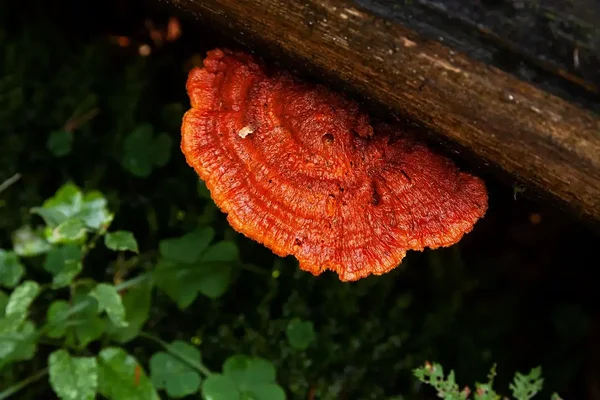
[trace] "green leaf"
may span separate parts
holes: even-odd
[[[53,229],[55,227],[64,221],[69,217],[62,212],[56,209],[39,207],[35,207],[31,209],[31,213],[36,214],[42,217],[46,225]]]
[[[510,389],[514,397],[518,400],[528,400],[534,397],[538,392],[542,391],[544,379],[540,376],[542,372],[541,367],[535,367],[526,376],[518,372],[515,375],[513,382],[509,386]]]
[[[98,316],[88,316],[75,326],[74,331],[80,348],[85,348],[91,343],[99,339],[105,331],[107,325],[105,319]]]
[[[59,338],[65,335],[66,331],[66,327],[64,322],[68,314],[69,309],[69,305],[66,301],[62,300],[57,300],[51,303],[47,311],[47,322],[50,327],[46,333],[48,337],[55,338]]]
[[[30,358],[35,352],[35,346],[32,342],[31,337],[35,327],[30,321],[26,321],[28,310],[31,304],[38,295],[40,291],[40,287],[36,282],[30,281],[25,281],[13,290],[6,303],[4,310],[4,315],[0,322],[0,367],[5,363],[14,360],[21,360]]]
[[[36,332],[34,323],[28,320],[19,323],[17,318],[0,319],[0,369],[7,364],[22,361],[27,361],[33,358],[37,350],[36,340],[37,340]]]
[[[160,133],[155,139],[153,143],[152,156],[153,161],[155,165],[161,167],[167,164],[171,157],[172,141],[171,137],[164,133]]]
[[[303,321],[299,318],[295,318],[290,320],[287,326],[286,330],[286,334],[289,342],[291,346],[299,350],[304,350],[314,341],[315,335],[314,328],[312,322],[308,321]]]
[[[214,299],[220,297],[226,292],[231,280],[231,268],[233,263],[239,261],[239,252],[235,242],[229,241],[221,241],[209,247],[209,248],[203,256],[201,260],[201,268],[197,270],[198,275],[198,288],[199,292],[210,298]]]
[[[212,374],[205,379],[202,385],[202,395],[205,400],[241,400],[241,395],[234,381],[230,377],[219,374]]]
[[[151,297],[153,286],[153,280],[147,280],[129,289],[122,295],[122,299],[125,310],[127,327],[117,327],[112,325],[109,330],[109,334],[112,339],[120,343],[125,343],[133,339],[137,336],[149,317],[151,302]]]
[[[206,265],[196,271],[197,287],[198,292],[210,298],[215,299],[223,295],[226,291],[231,281],[231,266],[227,265]]]
[[[50,244],[58,244],[69,243],[79,241],[85,237],[86,233],[86,228],[83,222],[80,218],[74,217],[76,218],[70,218],[60,223],[60,224],[50,231],[46,238]]]
[[[20,320],[24,320],[26,317],[28,309],[40,292],[41,289],[38,283],[31,281],[25,281],[13,290],[9,298],[8,304],[6,305],[5,312],[6,317],[15,316]]]
[[[276,376],[276,371],[272,364],[267,360],[257,357],[250,357],[243,355],[233,355],[226,360],[223,366],[223,373],[232,378],[241,389],[245,390],[259,383],[270,383],[275,382]]]
[[[212,374],[205,380],[202,386],[202,393],[204,398],[208,400],[242,399],[267,400],[285,400],[285,393],[281,387],[275,382],[276,375],[275,370],[272,364],[266,360],[256,357],[250,357],[243,355],[235,355],[228,358],[225,362],[223,368],[223,374]]]
[[[99,191],[92,191],[85,194],[82,205],[76,216],[82,219],[87,227],[102,232],[107,230],[115,215],[109,211],[107,207],[107,200]]]
[[[165,258],[175,262],[186,263],[194,263],[200,260],[200,258],[214,237],[215,233],[214,229],[210,227],[205,227],[187,234],[181,237],[162,240],[159,245],[160,254]]]
[[[267,384],[258,384],[249,389],[247,392],[253,400],[285,400],[285,393],[283,389],[278,385],[273,383]]]
[[[99,392],[105,397],[111,400],[159,400],[158,394],[137,360],[122,349],[113,347],[104,348],[98,355],[99,365]]]
[[[69,219],[74,218],[79,218],[87,228],[94,230],[105,230],[112,221],[114,215],[108,211],[106,199],[99,192],[93,191],[85,194],[75,185],[71,183],[67,183],[58,190],[56,194],[44,202],[43,206],[34,208],[31,211],[41,216],[50,228],[54,228]]]
[[[137,253],[139,253],[137,242],[132,232],[127,231],[116,231],[107,233],[104,239],[104,242],[107,248],[117,251],[124,251],[128,250]]]
[[[233,262],[239,260],[239,252],[236,243],[231,241],[220,241],[210,246],[206,252],[202,257],[201,261],[205,263],[218,262]]]
[[[56,157],[61,157],[66,155],[70,153],[72,148],[73,138],[73,133],[69,131],[63,130],[52,131],[49,136],[46,145],[49,151]]]
[[[80,248],[73,244],[68,244],[61,247],[54,247],[47,255],[44,265],[44,269],[53,275],[53,288],[57,289],[69,285],[74,278],[82,271],[82,253]]]
[[[39,208],[34,209],[36,213],[40,214],[45,220],[48,225],[53,228],[67,219],[75,216],[82,206],[83,200],[83,194],[77,186],[71,183],[67,183],[58,189],[54,196],[51,197],[45,201],[41,208],[42,212],[41,214]]]
[[[76,293],[72,300],[72,307],[79,307],[83,305],[83,308],[72,316],[72,320],[78,321],[73,330],[80,348],[84,348],[88,346],[88,344],[100,338],[107,328],[107,321],[99,316],[98,315],[99,309],[97,300],[88,293]]]
[[[35,356],[37,349],[37,338],[35,326],[32,321],[27,320],[15,331],[16,345],[11,353],[7,358],[12,362],[29,361]]]
[[[95,357],[72,357],[66,350],[60,349],[51,353],[48,359],[49,371],[49,381],[51,386],[60,399],[67,400],[90,400],[95,399],[98,386],[98,365]]]
[[[0,318],[3,318],[5,315],[5,310],[7,303],[8,305],[9,297],[4,291],[0,290]]]
[[[189,269],[194,267],[177,263],[162,259],[158,263],[154,271],[156,285],[168,295],[177,305],[181,309],[187,308],[194,301],[198,294],[197,282],[189,278]]]
[[[199,293],[211,298],[217,298],[224,294],[231,281],[232,264],[238,261],[239,253],[235,242],[227,241],[222,241],[208,247],[208,245],[214,236],[214,230],[210,228],[204,228],[179,238],[164,240],[160,242],[160,253],[165,258],[160,260],[155,270],[157,277],[157,286],[167,293],[178,305],[182,310],[192,303]]]
[[[114,286],[107,284],[99,283],[90,294],[93,297],[97,300],[100,311],[105,311],[113,324],[117,327],[124,327],[128,325],[125,319],[125,309],[121,297]]]
[[[48,252],[53,247],[43,238],[43,232],[39,230],[35,232],[29,225],[25,225],[15,231],[12,235],[13,249],[16,254],[22,257],[30,257],[40,255]]]
[[[147,124],[142,124],[127,136],[124,141],[124,154],[122,163],[123,167],[129,171],[132,175],[140,177],[146,177],[151,173],[153,161],[152,159],[153,147],[153,129],[151,125]]]
[[[177,356],[164,352],[155,353],[150,360],[150,372],[152,381],[157,389],[165,389],[170,397],[175,398],[181,398],[199,391],[201,379],[199,374],[188,363],[181,361],[179,357],[196,363],[200,363],[200,353],[198,349],[188,343],[181,341],[175,341],[169,347]]]
[[[0,248],[0,285],[7,287],[12,288],[18,284],[22,278],[25,271],[23,266],[20,262],[18,256],[13,252],[8,252]]]

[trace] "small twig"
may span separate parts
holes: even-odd
[[[189,358],[177,351],[171,346],[166,342],[159,338],[149,333],[141,331],[139,334],[139,336],[153,341],[161,346],[170,353],[193,368],[200,372],[206,376],[212,375],[212,373],[202,362],[198,362]]]
[[[22,176],[20,173],[15,173],[15,174],[0,184],[0,193],[2,192],[11,186],[19,180]]]
[[[79,116],[73,117],[68,120],[65,125],[64,128],[66,131],[71,132],[78,128],[84,124],[92,119],[100,113],[100,108],[95,108]]]
[[[6,399],[14,394],[18,392],[30,384],[40,379],[48,374],[48,368],[45,368],[19,382],[0,392],[0,400]]]

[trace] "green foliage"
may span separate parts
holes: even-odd
[[[154,354],[150,360],[150,369],[152,381],[157,389],[165,389],[168,395],[173,398],[180,398],[195,393],[199,390],[201,381],[200,373],[190,366],[200,364],[201,358],[199,350],[193,346],[183,341],[175,341],[168,346],[170,353],[162,351]]]
[[[14,252],[10,252],[0,249],[0,285],[11,288],[16,286],[21,279],[24,273],[24,267],[20,262],[16,253]]]
[[[49,380],[52,387],[59,398],[65,400],[90,400],[96,398],[98,383],[98,365],[95,357],[73,357],[65,350],[61,349],[55,351],[50,355],[48,360],[49,370]]]
[[[471,399],[470,395],[473,394],[473,399],[478,400],[497,400],[508,399],[508,397],[497,394],[493,386],[496,373],[495,365],[492,369],[488,377],[488,382],[484,383],[475,383],[475,389],[473,392],[467,387],[460,389],[455,379],[454,371],[450,371],[447,377],[444,374],[443,367],[437,363],[427,363],[425,366],[415,369],[414,374],[420,381],[433,387],[436,391],[438,397],[447,400],[460,400]],[[509,386],[514,400],[527,400],[531,399],[542,390],[543,380],[541,377],[541,368],[537,367],[532,369],[528,374],[524,375],[518,372],[516,373],[513,381]],[[552,400],[561,400],[557,394],[552,394]]]
[[[315,334],[313,325],[311,321],[303,321],[299,318],[295,318],[289,321],[287,326],[286,333],[288,340],[291,346],[297,349],[302,350],[307,349],[309,345],[313,342],[315,338]]]
[[[98,355],[99,373],[99,393],[105,397],[112,400],[158,400],[159,396],[147,375],[134,357],[121,348],[113,347],[107,347],[100,351]]]
[[[92,291],[90,295],[95,298],[98,302],[99,311],[105,311],[113,324],[117,327],[126,327],[127,323],[125,320],[125,310],[120,296],[114,286],[109,284],[99,283]]]
[[[139,252],[138,245],[133,233],[126,231],[117,231],[115,232],[110,232],[106,234],[104,242],[107,248],[117,251],[124,251],[128,250],[137,253]]]
[[[57,130],[50,133],[47,142],[47,147],[50,152],[56,157],[62,157],[67,155],[71,152],[73,143],[73,132],[65,130]]]
[[[212,299],[222,295],[229,284],[232,270],[239,262],[238,246],[232,241],[214,241],[215,231],[205,226],[181,237],[161,240],[156,268],[119,285],[96,281],[85,275],[84,261],[98,239],[103,238],[107,249],[118,251],[128,250],[138,253],[137,241],[130,231],[108,231],[114,217],[107,207],[107,200],[98,192],[86,193],[68,182],[40,207],[33,207],[32,212],[43,216],[45,237],[38,236],[29,228],[20,228],[16,235],[15,246],[28,247],[22,243],[35,241],[34,251],[20,251],[23,256],[44,255],[43,268],[50,276],[51,284],[42,286],[35,281],[27,280],[19,284],[27,269],[16,251],[0,250],[2,285],[13,289],[10,295],[1,295],[3,315],[0,321],[0,367],[31,359],[37,352],[36,343],[47,338],[58,346],[48,357],[49,384],[60,399],[93,399],[98,393],[111,400],[130,399],[158,399],[157,390],[164,389],[171,398],[180,398],[199,392],[203,378],[214,376],[202,363],[199,350],[187,342],[176,340],[169,345],[142,331],[150,315],[152,293],[156,283],[184,309],[199,292]],[[275,383],[275,371],[271,364],[259,358],[231,358],[225,363],[223,376],[231,379],[237,394],[249,393],[259,399],[280,399],[285,394]],[[151,379],[147,376],[139,362],[123,348],[105,345],[95,356],[72,355],[71,350],[80,353],[92,343],[102,339],[104,343],[126,343],[139,337],[147,337],[161,344],[164,350],[155,353],[149,360]],[[28,318],[29,309],[42,292],[56,299],[47,305],[44,322],[38,330]],[[61,289],[70,288],[69,301],[59,298]],[[128,262],[138,262],[139,258],[132,258]]]
[[[232,270],[239,262],[238,248],[234,241],[223,241],[212,243],[215,233],[211,227],[205,227],[180,237],[162,240],[159,247],[161,256],[155,272],[157,285],[183,309],[187,308],[195,300],[199,293],[211,298],[218,298],[224,294],[231,281]]]
[[[167,134],[162,133],[155,136],[152,125],[148,124],[143,124],[135,128],[125,139],[124,146],[123,167],[129,171],[132,175],[139,177],[147,177],[152,171],[154,167],[162,167],[169,161],[171,153],[172,139]]]
[[[281,387],[277,385],[275,368],[270,362],[261,358],[244,356],[245,355],[235,355],[230,357],[224,362],[222,374],[211,374],[204,382],[202,386],[202,393],[205,399],[210,400],[241,399],[250,398],[258,400],[285,400],[285,393]]]

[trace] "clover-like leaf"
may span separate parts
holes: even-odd
[[[200,363],[200,353],[198,349],[188,343],[181,341],[176,341],[169,345],[169,349],[172,353],[162,352],[158,352],[153,355],[150,360],[150,372],[152,381],[157,389],[165,389],[168,395],[173,398],[181,398],[196,392],[200,389],[201,378],[198,372],[189,365],[195,363]]]
[[[293,318],[295,319],[290,320],[287,326],[286,331],[287,339],[291,346],[299,350],[304,350],[314,341],[315,335],[314,328],[312,322],[308,321],[304,321],[298,318]]]
[[[98,365],[95,357],[72,357],[64,348],[51,353],[48,359],[50,385],[59,398],[63,400],[91,400],[95,398],[98,386]]]
[[[285,400],[285,393],[281,387],[275,382],[276,376],[275,369],[271,363],[259,357],[250,357],[242,355],[235,355],[230,357],[224,362],[222,374],[213,374],[204,381],[202,388],[203,397],[207,400],[218,400],[251,398],[257,400]]]
[[[123,349],[115,347],[110,347],[102,349],[98,355],[99,367],[99,392],[105,397],[112,400],[159,400],[159,397],[152,383],[136,359],[132,356],[126,353]]]
[[[72,149],[73,138],[73,134],[71,131],[63,130],[57,130],[50,133],[46,145],[49,151],[56,157],[61,157],[66,155],[70,153]]]
[[[214,229],[210,227],[204,227],[180,237],[162,240],[159,245],[159,248],[161,256],[171,261],[182,263],[194,263],[200,260],[200,258],[207,248],[214,237],[215,233]]]
[[[5,287],[12,288],[16,286],[20,281],[23,276],[25,270],[18,257],[16,253],[7,251],[0,249],[0,285]]]
[[[241,400],[241,394],[235,383],[230,377],[220,374],[212,374],[202,383],[202,395],[204,400]]]
[[[149,175],[155,166],[164,166],[170,158],[172,143],[172,139],[166,134],[160,134],[155,137],[153,127],[149,124],[141,124],[125,138],[123,147],[124,153],[122,163],[123,167],[132,174],[139,177],[145,177]]]
[[[132,232],[126,231],[116,231],[114,232],[109,232],[105,235],[104,242],[107,248],[117,251],[124,251],[128,250],[137,253],[139,252],[138,248],[138,244]]]

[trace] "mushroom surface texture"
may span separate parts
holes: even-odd
[[[318,85],[305,83],[283,71],[267,72],[261,61],[245,53],[216,49],[208,52],[202,67],[191,70],[186,84],[192,107],[183,118],[181,148],[188,163],[205,182],[217,206],[225,213],[232,228],[263,244],[279,256],[293,255],[298,259],[300,268],[317,275],[326,270],[336,271],[342,281],[354,281],[372,274],[384,274],[399,265],[408,250],[420,250],[456,244],[485,213],[488,205],[487,189],[481,179],[458,170],[450,160],[435,153],[414,138],[409,129],[382,123],[371,123],[367,114],[361,111],[357,103]]]

